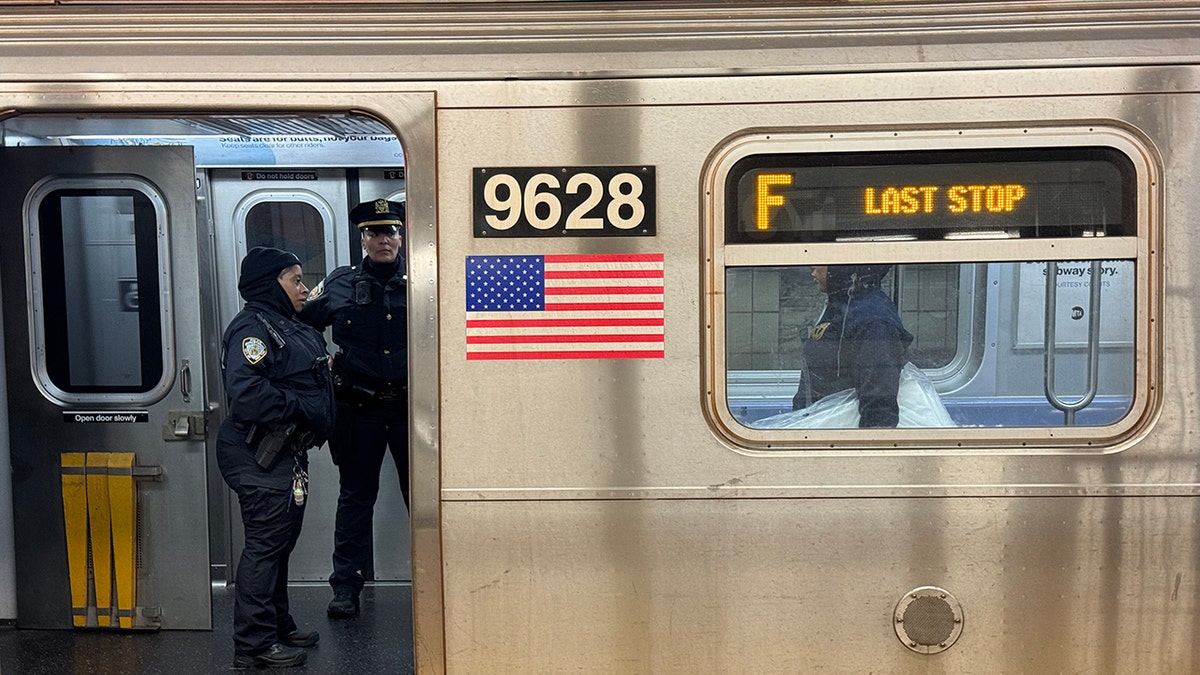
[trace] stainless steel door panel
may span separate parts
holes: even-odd
[[[203,355],[201,343],[194,180],[191,147],[154,148],[7,148],[0,151],[0,182],[4,187],[0,216],[5,224],[0,247],[13,479],[18,585],[18,622],[20,626],[71,627],[60,462],[63,453],[134,452],[137,464],[161,476],[137,479],[138,565],[137,605],[148,618],[160,613],[162,628],[202,629],[211,627],[205,475]],[[101,331],[86,346],[109,372],[70,375],[99,383],[63,393],[48,385],[47,375],[65,355],[36,340],[39,332],[48,332],[53,345],[61,328],[42,321],[57,309],[48,306],[41,317],[30,313],[53,299],[42,293],[51,281],[39,258],[26,254],[39,244],[28,236],[28,215],[38,204],[26,200],[55,179],[76,186],[110,178],[144,184],[161,200],[157,234],[157,279],[162,334],[140,335],[144,346],[165,338],[161,347],[163,373],[157,385],[138,392],[105,393],[110,384],[125,378],[126,361],[140,359],[132,345]],[[113,283],[117,279],[91,278],[74,253],[61,263],[67,303],[91,296],[81,293],[87,284]],[[137,293],[140,277],[120,282],[129,285],[122,300],[136,312],[140,302],[150,302]],[[135,423],[106,422],[103,413],[144,411],[145,420]],[[102,214],[81,213],[80,240],[101,224]],[[63,251],[81,251],[69,241],[47,256],[63,258]],[[77,412],[99,412],[90,422],[71,422]],[[96,247],[114,246],[97,234]],[[102,303],[99,312],[120,311]]]

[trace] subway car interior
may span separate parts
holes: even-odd
[[[173,634],[204,669],[227,660],[231,573],[241,551],[241,527],[236,498],[221,479],[214,458],[215,429],[224,417],[219,335],[243,304],[237,290],[238,262],[253,246],[273,246],[298,254],[310,289],[337,266],[356,264],[363,252],[346,214],[358,202],[374,199],[405,200],[404,155],[396,136],[384,124],[365,116],[292,114],[171,117],[15,117],[0,122],[5,165],[42,162],[58,176],[35,188],[41,215],[29,251],[32,279],[45,283],[28,297],[37,321],[27,336],[32,345],[8,357],[8,429],[13,438],[40,437],[38,444],[13,443],[16,556],[5,550],[23,581],[16,595],[20,627],[128,626],[134,629],[216,629],[202,639]],[[130,471],[140,488],[139,503],[130,506],[129,542],[78,540],[83,551],[78,568],[61,541],[44,538],[42,514],[71,513],[41,489],[24,490],[25,478],[61,468],[45,465],[44,441],[75,450],[89,462],[109,461],[93,448],[99,434],[105,447],[163,446],[162,456],[140,450]],[[374,560],[366,601],[379,597],[379,627],[328,631],[326,654],[342,663],[411,670],[411,581],[408,518],[394,466],[386,462],[375,514]],[[312,453],[311,489],[302,537],[291,557],[289,580],[312,619],[324,623],[338,487],[336,468],[323,447]],[[64,401],[103,404],[101,412],[87,412],[51,441],[43,436],[47,418],[62,414],[42,407],[43,390]],[[115,580],[134,579],[132,590],[116,587],[120,602],[108,602],[86,579],[102,545],[115,552]],[[139,659],[137,653],[97,642],[95,651],[66,649],[73,668]],[[23,263],[21,247],[5,245],[3,267],[13,272]],[[23,391],[15,374],[32,367],[39,379]],[[12,672],[41,667],[52,673],[55,662],[22,661]],[[138,597],[171,597],[165,606],[140,605]],[[379,649],[367,637],[385,631],[390,649]],[[164,371],[177,355],[182,366],[175,378]],[[150,532],[189,532],[187,537],[151,537]],[[162,414],[169,421],[160,428],[145,422]],[[178,224],[180,204],[195,211]],[[72,597],[82,583],[87,602]],[[154,489],[170,475],[171,490]],[[63,521],[68,532],[87,525]]]

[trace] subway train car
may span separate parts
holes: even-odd
[[[412,583],[414,664],[419,673],[541,672],[1184,673],[1200,671],[1200,399],[1197,187],[1200,173],[1200,2],[817,2],[648,0],[644,2],[68,2],[6,1],[0,35],[0,319],[5,369],[0,384],[0,505],[0,617],[23,629],[169,631],[212,627],[212,590],[231,581],[241,535],[236,506],[214,467],[215,431],[226,413],[220,374],[220,331],[239,309],[236,264],[250,247],[267,243],[297,252],[312,283],[362,254],[346,211],[370,198],[406,201],[411,515],[392,476],[377,508],[373,584]],[[839,379],[887,351],[878,343],[856,343],[848,316],[857,291],[878,293],[904,326],[896,426],[868,427],[866,385],[813,395],[812,373],[832,366]],[[307,522],[290,580],[318,583],[328,574],[337,474],[317,450]],[[840,335],[819,364],[814,345]]]

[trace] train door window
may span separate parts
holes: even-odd
[[[167,384],[168,307],[163,306],[160,284],[170,273],[165,257],[165,203],[154,187],[139,179],[122,177],[83,179],[54,179],[42,184],[31,197],[27,218],[31,228],[31,289],[38,383],[53,398],[67,402],[114,399],[141,401],[154,399]],[[132,351],[138,358],[127,358]]]
[[[960,294],[972,293],[970,281],[962,278],[959,264],[932,264],[918,267],[905,268],[902,273],[894,273],[891,285],[897,290],[890,295],[899,307],[904,326],[913,334],[914,340],[910,347],[910,355],[913,363],[920,368],[929,370],[946,368],[956,361],[969,347],[970,330],[960,326]]]
[[[316,196],[302,193],[261,193],[253,196],[239,207],[240,218],[244,221],[246,250],[258,246],[270,246],[295,253],[301,261],[306,287],[315,288],[329,270],[326,251],[332,250],[333,218],[330,208]]]
[[[1149,287],[1159,278],[1150,254],[1156,226],[1150,217],[1156,182],[1146,148],[1122,131],[1089,129],[1023,130],[999,143],[987,134],[896,140],[867,133],[815,137],[780,134],[736,139],[709,173],[714,196],[708,240],[712,265],[706,357],[712,362],[708,413],[731,437],[750,448],[797,449],[951,444],[955,447],[1066,445],[1100,447],[1136,428],[1151,402],[1147,354],[1151,348]],[[925,427],[882,433],[860,427]]]

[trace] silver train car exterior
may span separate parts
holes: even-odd
[[[314,277],[358,257],[344,208],[362,198],[406,199],[409,278],[411,519],[393,503],[377,528],[379,579],[407,580],[410,552],[416,668],[421,672],[962,672],[1196,672],[1198,624],[1197,309],[1195,187],[1200,177],[1200,4],[1189,2],[662,2],[62,4],[7,1],[0,36],[0,264],[5,371],[0,394],[0,449],[13,465],[1,515],[0,617],[30,627],[208,628],[210,582],[228,579],[240,525],[210,458],[222,412],[219,331],[237,309],[233,264],[257,240],[300,248]],[[885,284],[911,334],[914,380],[946,416],[897,429],[859,429],[854,421],[806,422],[791,411],[805,338],[821,328],[811,269],[831,265],[889,265]],[[319,516],[311,550],[323,556]]]

